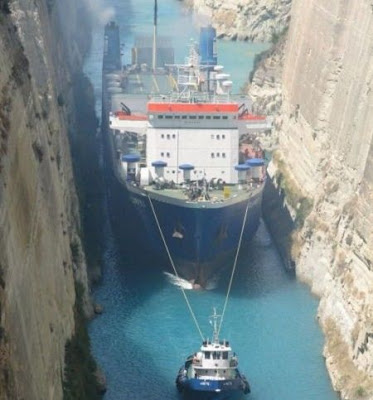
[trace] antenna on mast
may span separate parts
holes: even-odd
[[[157,4],[157,0],[155,0],[154,7],[154,21],[153,40],[153,46],[152,65],[153,73],[155,72],[157,64],[157,13],[158,9]]]

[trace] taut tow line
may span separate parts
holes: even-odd
[[[176,277],[179,278],[179,275],[176,269],[173,259],[171,255],[166,241],[161,227],[157,216],[151,199],[149,195],[147,195],[149,200],[154,217],[157,225],[168,256]],[[202,340],[203,341],[204,341],[204,337],[201,330],[197,320],[190,303],[188,298],[185,292],[184,288],[181,287],[181,290],[189,310],[196,327]]]
[[[242,239],[246,222],[249,207],[250,201],[250,197],[247,203],[247,204],[243,221],[240,234],[239,240],[236,253],[234,262],[230,279],[224,304],[223,309],[221,316],[219,325],[218,334],[219,335],[222,325],[224,317],[224,316],[228,302],[231,289],[234,276],[238,259],[239,254],[242,242]]]
[[[230,294],[237,263],[240,250],[245,227],[246,223],[250,200],[250,198],[247,203],[243,220],[240,234],[236,253],[233,266],[232,271],[229,282],[222,313],[221,316],[218,330],[217,335],[219,335],[223,322],[225,313],[227,306]],[[167,254],[176,277],[179,278],[179,275],[175,266],[173,259],[171,255],[160,224],[151,199],[148,193],[147,196],[158,228],[160,233],[161,238],[164,244]],[[181,290],[191,315],[197,329],[202,340],[205,340],[191,305],[184,289],[181,286]]]

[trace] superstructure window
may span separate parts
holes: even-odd
[[[218,151],[216,154],[217,157],[220,157],[220,153]]]
[[[222,120],[223,119],[227,120],[228,118],[228,116],[222,116]]]
[[[180,119],[180,115],[175,115],[174,118],[176,119]]]
[[[210,359],[210,354],[212,354],[208,351],[206,351],[205,354],[205,359]]]
[[[211,119],[211,116],[207,115],[206,118],[207,119]]]
[[[225,135],[223,133],[222,138],[223,139],[225,139]]]
[[[222,153],[222,158],[226,158],[226,153]]]
[[[164,152],[159,153],[161,154],[161,157],[164,157]]]
[[[213,120],[214,118],[216,120],[222,118],[219,116],[213,116]]]
[[[195,119],[198,118],[194,115],[191,115],[190,114],[189,119]]]
[[[228,358],[228,352],[227,351],[223,351],[222,354],[222,358],[223,360],[227,360]]]
[[[166,115],[165,118],[167,119],[171,119],[174,117],[171,115]]]
[[[170,134],[167,134],[167,138],[169,141],[170,137]]]
[[[163,119],[163,115],[158,115],[158,119]]]
[[[170,153],[168,152],[167,151],[166,156],[169,158],[170,157]]]
[[[213,153],[211,153],[211,158],[214,158],[215,156],[215,154]]]
[[[174,135],[173,133],[172,138],[175,139],[176,137],[175,133]]]
[[[161,134],[161,138],[164,139],[164,134]]]
[[[186,119],[188,117],[186,115],[182,115],[182,119]]]
[[[205,116],[202,115],[198,116],[198,119],[204,119],[204,117]]]
[[[220,140],[220,135],[216,135],[216,139],[219,140]]]

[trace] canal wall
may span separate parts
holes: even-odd
[[[282,86],[283,90],[281,110],[276,122],[278,141],[278,152],[272,171],[282,171],[294,185],[288,189],[289,196],[294,190],[309,202],[304,221],[292,236],[292,253],[295,258],[297,276],[308,283],[312,289],[320,298],[318,317],[326,336],[324,354],[334,388],[342,393],[342,398],[373,398],[373,372],[371,362],[373,355],[372,327],[373,319],[373,282],[372,263],[373,259],[372,200],[373,181],[372,166],[373,155],[372,136],[373,115],[370,111],[372,102],[372,51],[373,16],[370,1],[356,3],[339,0],[329,1],[321,0],[305,1],[292,1],[291,21],[283,58]],[[293,203],[296,211],[302,206],[300,201]]]
[[[291,0],[284,0],[280,1],[272,0],[258,0],[254,1],[236,0],[184,0],[185,4],[192,8],[196,12],[202,24],[211,23],[217,30],[218,37],[224,37],[235,40],[246,40],[266,42],[275,41],[287,28],[290,17]]]
[[[280,250],[287,265],[294,264],[298,278],[308,283],[313,291],[320,299],[318,318],[325,334],[324,356],[333,385],[344,399],[373,399],[373,370],[371,362],[373,355],[373,229],[373,183],[372,164],[373,160],[372,129],[372,73],[373,17],[371,1],[351,2],[340,0],[292,0],[289,30],[284,30],[271,50],[259,59],[249,87],[250,93],[254,98],[254,110],[274,114],[274,129],[269,147],[274,153],[269,169],[271,196],[276,195],[278,212],[265,200],[264,213],[274,235],[281,234],[276,214],[296,228],[286,239],[280,238]],[[237,2],[231,1],[226,6],[235,6]]]
[[[81,237],[82,227],[70,153],[68,133],[76,135],[73,76],[82,69],[83,57],[89,46],[89,17],[81,18],[85,10],[81,2],[70,0],[60,2],[52,0],[0,0],[0,52],[1,56],[0,79],[0,332],[0,399],[63,399],[63,380],[66,388],[71,388],[65,379],[69,360],[75,355],[71,350],[66,358],[67,343],[78,345],[83,353],[82,362],[91,363],[86,357],[89,352],[89,344],[69,340],[76,336],[84,338],[84,315],[93,312],[88,295],[87,267]],[[84,102],[84,92],[80,99]]]

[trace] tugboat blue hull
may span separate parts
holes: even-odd
[[[190,379],[182,383],[178,387],[182,394],[184,400],[240,400],[244,399],[244,384],[242,379],[218,381],[207,381],[196,379]]]

